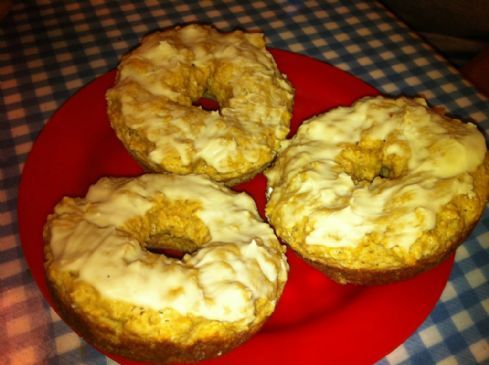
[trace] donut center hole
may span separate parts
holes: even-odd
[[[375,141],[363,141],[357,144],[346,145],[337,157],[337,161],[341,167],[352,179],[356,184],[363,183],[371,183],[376,179],[398,179],[406,173],[408,166],[408,154],[400,155],[395,155],[386,153],[386,145],[385,141]]]
[[[391,171],[389,167],[385,166],[381,166],[378,176],[382,178],[390,178],[391,176]]]
[[[214,99],[205,97],[202,97],[192,103],[192,105],[198,107],[200,106],[203,110],[210,111],[220,111],[220,105],[218,101]]]
[[[147,250],[153,253],[163,255],[172,258],[181,259],[185,254],[194,252],[198,249],[198,245],[189,238],[176,236],[169,233],[159,233],[151,236],[146,240],[144,244]]]
[[[149,252],[156,254],[164,255],[171,258],[180,259],[187,253],[193,253],[211,240],[210,231],[204,223],[199,217],[199,211],[203,208],[199,202],[188,200],[178,200],[168,199],[164,194],[156,197],[154,203],[156,205],[143,216],[139,216],[132,219],[125,224],[124,230],[138,241],[143,248]]]
[[[186,252],[179,250],[167,248],[147,247],[147,250],[152,253],[166,256],[167,257],[178,259],[182,259]]]

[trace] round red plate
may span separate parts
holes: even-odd
[[[261,331],[248,342],[226,355],[205,363],[234,364],[274,364],[295,363],[368,364],[376,361],[400,345],[423,321],[435,305],[447,281],[453,262],[453,257],[434,269],[407,281],[378,287],[339,286],[305,263],[289,250],[290,274],[288,283],[276,311]],[[143,171],[128,154],[111,129],[106,116],[105,92],[113,84],[115,72],[112,71],[86,86],[64,104],[53,116],[36,141],[25,165],[20,188],[18,206],[20,233],[24,254],[40,289],[48,301],[52,304],[47,288],[44,274],[42,228],[48,214],[63,195],[80,196],[85,194],[88,186],[103,176],[135,176]],[[292,135],[302,120],[339,105],[348,105],[360,97],[377,94],[376,90],[350,75],[326,64],[307,57],[279,50],[271,50],[282,72],[286,73],[296,90]],[[236,187],[253,195],[262,214],[265,202],[265,178],[261,175],[249,182]],[[135,363],[109,354],[113,358],[124,365]]]

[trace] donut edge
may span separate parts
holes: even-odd
[[[301,256],[302,259],[334,281],[340,284],[349,284],[367,286],[372,286],[389,284],[413,278],[418,275],[433,268],[450,257],[469,235],[471,231],[477,223],[476,222],[461,239],[457,241],[446,250],[437,255],[431,256],[423,260],[418,261],[413,265],[401,268],[389,270],[361,269],[353,269],[325,264],[317,262],[305,257]]]
[[[221,356],[246,342],[260,330],[273,311],[254,323],[244,331],[231,332],[229,337],[223,337],[219,336],[207,338],[187,346],[174,343],[170,341],[135,341],[129,336],[115,334],[113,328],[85,319],[78,313],[74,309],[70,303],[65,303],[59,294],[54,284],[48,280],[48,287],[55,306],[56,311],[65,322],[81,337],[100,351],[109,354],[121,356],[134,361],[154,362],[160,364],[175,363],[185,363],[206,360]]]

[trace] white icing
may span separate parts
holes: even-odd
[[[286,280],[288,266],[283,252],[275,252],[271,247],[271,242],[277,241],[271,228],[259,218],[253,200],[245,194],[232,194],[220,185],[198,176],[144,175],[135,179],[102,179],[90,188],[85,199],[75,207],[71,204],[59,204],[55,210],[57,216],[51,224],[51,248],[55,262],[64,270],[77,273],[80,279],[91,284],[104,296],[157,310],[172,308],[183,314],[189,314],[222,321],[253,320],[256,300],[266,298],[273,303],[276,299],[279,283]],[[144,215],[154,206],[155,197],[162,194],[172,200],[183,200],[201,202],[202,208],[197,215],[210,230],[211,240],[194,253],[186,255],[180,260],[149,252],[124,229],[123,224],[132,218]],[[180,295],[171,294],[178,291]]]
[[[297,134],[285,147],[274,167],[266,172],[269,189],[268,210],[279,205],[281,219],[290,227],[299,224],[306,216],[312,227],[305,240],[306,244],[334,247],[356,247],[368,234],[381,233],[382,241],[386,246],[410,247],[421,233],[435,228],[437,212],[458,194],[473,195],[472,179],[470,175],[483,161],[486,151],[484,138],[474,125],[447,120],[438,114],[428,110],[424,101],[401,98],[393,100],[380,97],[362,99],[350,108],[338,108],[308,120],[299,129]],[[344,144],[354,144],[365,138],[371,140],[385,140],[392,135],[409,147],[408,171],[405,175],[394,179],[375,178],[372,182],[354,183],[337,162],[337,158]],[[406,156],[406,152],[399,143],[393,143],[385,148],[384,155]]]

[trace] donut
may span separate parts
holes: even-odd
[[[291,140],[285,142],[274,165],[265,172],[267,179],[267,198],[266,215],[279,236],[302,257],[337,282],[364,285],[385,284],[409,278],[436,265],[453,252],[464,240],[480,218],[488,198],[489,162],[484,138],[475,125],[444,116],[440,110],[429,108],[423,98],[390,98],[380,96],[361,99],[349,107],[339,107],[305,121]]]
[[[115,85],[107,92],[108,116],[112,127],[127,149],[144,168],[153,172],[168,172],[180,174],[204,174],[217,181],[232,185],[249,179],[265,168],[274,158],[281,142],[288,135],[293,101],[293,89],[285,76],[280,73],[271,54],[266,50],[263,34],[238,31],[223,34],[209,26],[193,24],[150,34],[143,39],[140,46],[125,56],[119,64]],[[219,110],[206,110],[194,104],[202,97],[212,98],[219,103]]]
[[[90,187],[84,198],[65,197],[57,205],[45,224],[44,232],[47,281],[55,304],[62,318],[83,337],[101,350],[137,361],[168,362],[192,362],[220,355],[239,345],[259,330],[276,306],[287,278],[288,266],[284,253],[285,249],[279,242],[270,226],[260,218],[253,200],[245,193],[235,193],[223,185],[202,176],[190,175],[146,174],[136,178],[103,178]],[[182,258],[154,251],[160,247],[186,252]]]

